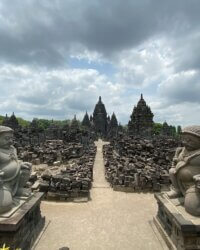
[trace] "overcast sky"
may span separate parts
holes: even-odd
[[[173,125],[183,125],[200,124],[200,0],[194,0],[88,0],[11,0],[0,0],[0,115],[10,114],[14,111],[16,115],[30,120],[34,117],[60,119],[70,119],[76,114],[78,119],[82,119],[86,110],[91,114],[100,95],[110,116],[114,110],[119,121],[123,124],[127,123],[134,107],[137,103],[141,93],[154,114],[154,122],[167,122]]]

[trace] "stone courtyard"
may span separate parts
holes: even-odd
[[[94,165],[94,177],[93,186],[91,190],[91,201],[84,203],[71,203],[42,201],[41,208],[42,213],[46,218],[46,225],[33,249],[38,250],[52,250],[61,249],[67,247],[71,250],[116,250],[121,249],[125,250],[142,249],[140,250],[150,249],[155,250],[168,249],[166,245],[152,222],[153,217],[157,212],[157,206],[156,201],[152,193],[135,193],[115,192],[109,185],[105,178],[102,147],[106,143],[99,140],[95,143],[97,147],[97,152]]]

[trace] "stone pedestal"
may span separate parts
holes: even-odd
[[[12,250],[17,248],[21,248],[21,250],[29,250],[33,244],[43,227],[45,219],[41,216],[40,205],[41,199],[44,193],[36,193],[28,200],[16,210],[14,214],[11,213],[10,217],[7,215],[0,215],[0,248],[4,244]]]
[[[155,223],[165,240],[170,249],[179,249],[177,250],[187,249],[189,250],[200,249],[200,217],[195,217],[191,215],[186,212],[183,206],[183,199],[169,199],[167,195],[163,193],[159,194],[155,194],[155,197],[158,203],[158,211],[157,215],[154,219]]]

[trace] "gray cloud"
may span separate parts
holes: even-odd
[[[155,0],[127,1],[117,0],[97,0],[93,1],[77,0],[70,0],[66,1],[60,0],[51,1],[47,0],[31,0],[27,1],[13,0],[11,5],[7,0],[1,0],[0,5],[0,80],[1,93],[0,98],[1,103],[0,108],[1,112],[15,111],[25,117],[40,116],[66,118],[66,116],[73,117],[74,112],[81,117],[86,110],[91,113],[100,94],[103,98],[109,114],[115,111],[123,123],[127,122],[133,107],[137,103],[139,92],[155,93],[149,100],[158,100],[155,117],[165,118],[164,113],[168,120],[171,114],[172,121],[184,122],[185,111],[178,106],[182,104],[184,108],[186,103],[195,110],[189,117],[196,121],[196,114],[198,110],[200,85],[199,81],[200,71],[199,42],[200,4],[199,0],[171,0],[165,1]],[[89,63],[85,69],[69,69],[69,58],[82,58],[97,63],[109,63],[117,71],[111,76],[89,69]],[[173,107],[167,112],[168,106]]]
[[[162,97],[167,100],[168,105],[171,104],[177,104],[186,102],[191,103],[196,103],[200,104],[200,100],[199,96],[200,90],[200,73],[198,72],[192,71],[188,71],[186,72],[182,72],[178,74],[176,74],[172,76],[161,84],[159,87],[159,91]]]
[[[0,47],[1,59],[11,63],[41,65],[48,67],[66,66],[68,56],[75,46],[80,45],[80,48],[85,48],[91,51],[97,51],[105,57],[117,55],[122,51],[126,49],[135,47],[146,40],[158,35],[172,36],[179,37],[190,33],[195,30],[200,20],[199,14],[200,6],[198,0],[191,0],[188,4],[187,0],[168,1],[164,2],[157,0],[149,0],[137,1],[127,0],[126,3],[120,0],[112,1],[103,0],[93,1],[74,0],[74,1],[50,1],[45,0],[39,1],[26,1],[14,0],[11,5],[7,0],[1,1],[0,17],[1,19],[0,26]]]

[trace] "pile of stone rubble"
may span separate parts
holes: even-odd
[[[68,151],[67,157],[63,162],[63,147],[59,150],[55,150],[55,154],[60,157],[61,155],[61,160],[58,161],[58,158],[54,157],[55,158],[50,157],[52,153],[47,154],[53,164],[49,164],[49,160],[46,164],[33,165],[33,169],[32,174],[30,178],[30,184],[33,190],[37,190],[45,193],[47,199],[69,200],[69,201],[85,197],[88,201],[90,194],[90,189],[92,185],[93,177],[93,168],[96,151],[96,147],[92,144],[88,149],[80,152],[78,151]],[[34,161],[39,158],[33,157]],[[45,154],[41,153],[44,158]]]
[[[79,143],[72,143],[64,144],[62,140],[48,140],[50,141],[46,141],[44,144],[38,145],[28,145],[24,147],[18,147],[18,153],[19,157],[21,160],[30,162],[35,165],[41,164],[45,164],[52,165],[56,162],[64,163],[68,161],[69,159],[74,158],[78,158],[82,156],[87,149],[83,147],[83,145]]]
[[[104,155],[105,172],[106,178],[111,185],[115,190],[128,191],[160,191],[161,189],[165,189],[169,187],[170,183],[168,171],[171,165],[171,162],[176,148],[181,142],[175,139],[165,138],[159,138],[148,140],[139,138],[127,137],[112,141],[110,145],[104,145],[103,151]]]

